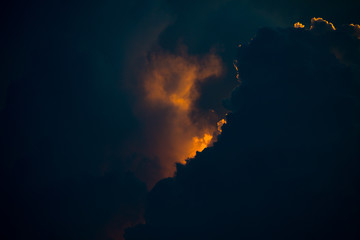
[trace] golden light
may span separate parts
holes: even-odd
[[[297,22],[294,24],[294,28],[303,28],[306,26],[301,23],[299,22]]]
[[[221,119],[221,120],[217,122],[217,129],[220,134],[222,131],[222,126],[227,123],[225,119]]]
[[[146,143],[146,156],[158,159],[163,170],[163,177],[167,177],[172,176],[175,171],[175,162],[185,163],[187,159],[195,157],[197,152],[201,152],[211,144],[218,132],[218,126],[215,121],[197,108],[196,103],[200,96],[199,85],[211,77],[219,77],[222,73],[223,69],[221,59],[216,55],[212,53],[201,56],[193,56],[186,53],[186,51],[183,51],[179,54],[173,54],[166,52],[156,52],[150,56],[145,70],[143,79],[144,99],[142,108],[147,115],[144,119],[152,119],[148,124],[147,128],[151,137]]]
[[[324,22],[326,25],[331,26],[329,27],[333,30],[336,30],[335,26],[330,22],[327,22],[329,21],[322,19],[324,18],[317,18],[315,17],[311,19],[311,25],[310,29],[311,31],[314,27],[313,23],[314,24],[316,22]]]
[[[197,152],[201,152],[202,151],[207,147],[208,147],[211,142],[212,138],[213,140],[213,135],[208,133],[205,133],[203,137],[199,138],[200,137],[193,137],[193,147],[190,152],[188,157],[186,158],[191,158],[195,157]],[[185,161],[184,159],[183,164]]]
[[[350,24],[351,27],[353,27],[355,36],[359,39],[360,39],[360,25],[358,24]]]

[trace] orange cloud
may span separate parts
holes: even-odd
[[[297,22],[294,24],[294,28],[303,28],[306,26],[301,23],[299,22]]]
[[[359,40],[360,38],[360,25],[358,24],[350,24],[349,26],[353,28],[354,32],[354,34]]]
[[[227,119],[222,119],[218,121],[217,124],[217,129],[220,134],[222,131],[222,126],[227,123],[226,120]]]
[[[321,18],[317,18],[315,17],[311,19],[311,23],[310,30],[320,31],[322,32],[329,31],[333,30],[332,31],[336,30],[335,26],[330,22]]]
[[[196,88],[196,84],[203,81],[212,76],[218,77],[221,73],[222,70],[221,61],[216,55],[212,54],[207,55],[202,58],[194,56],[189,56],[186,54],[182,56],[177,56],[167,53],[161,53],[159,54],[153,54],[150,59],[144,83],[146,95],[146,99],[152,102],[152,104],[158,104],[170,106],[175,108],[179,108],[179,111],[183,111],[187,112],[192,110],[194,101],[198,100],[199,93]]]
[[[175,163],[185,163],[186,159],[194,157],[197,151],[201,151],[212,143],[214,136],[218,134],[217,127],[217,115],[211,111],[206,112],[202,111],[196,106],[196,101],[200,98],[199,86],[208,79],[220,77],[223,71],[222,59],[215,54],[211,53],[201,56],[196,56],[190,55],[183,49],[179,54],[174,54],[162,51],[151,54],[142,72],[140,83],[143,89],[143,93],[137,112],[139,118],[144,120],[144,126],[146,134],[146,139],[141,144],[136,151],[149,158],[153,159],[157,159],[161,168],[156,180],[166,177],[172,176],[175,170]]]

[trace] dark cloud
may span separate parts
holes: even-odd
[[[261,29],[250,43],[240,47],[236,63],[241,83],[233,92],[228,104],[234,112],[227,116],[227,123],[214,146],[206,149],[185,165],[178,165],[176,176],[160,181],[149,194],[148,206],[145,216],[146,224],[127,230],[126,240],[143,239],[338,239],[359,239],[359,223],[360,209],[358,203],[360,199],[359,188],[360,111],[359,66],[359,41],[355,35],[355,26],[337,26],[335,31],[326,20],[312,19],[312,28]]]
[[[120,1],[111,0],[99,1],[20,1],[3,2],[0,6],[2,27],[0,74],[0,133],[1,185],[5,202],[2,206],[3,218],[7,223],[2,239],[31,238],[94,239],[121,239],[121,232],[126,226],[141,221],[141,212],[145,190],[138,177],[149,187],[160,178],[174,174],[169,170],[163,175],[164,170],[173,168],[175,159],[167,160],[161,150],[166,149],[172,157],[171,149],[189,149],[189,144],[183,144],[173,131],[168,131],[165,126],[177,130],[184,141],[190,143],[195,139],[202,149],[204,128],[216,128],[216,120],[227,111],[221,104],[221,99],[227,96],[236,84],[235,77],[236,73],[232,66],[238,44],[246,42],[261,26],[288,26],[309,16],[323,16],[341,23],[356,23],[359,17],[358,4],[345,1],[335,7],[320,1],[303,1],[295,6],[283,1],[273,1],[269,3],[262,1]],[[221,76],[217,73],[191,79],[196,83],[191,89],[197,93],[197,98],[191,102],[194,110],[182,115],[170,109],[153,111],[139,107],[145,73],[151,72],[154,66],[164,65],[163,56],[168,56],[170,63],[179,58],[190,66],[195,66],[199,69],[215,70],[218,66],[210,65],[207,57],[212,56],[222,65]],[[345,44],[332,50],[337,58],[354,69],[359,56],[346,50],[349,46]],[[353,25],[342,31],[358,35],[358,25]],[[179,121],[183,128],[179,128],[172,120],[174,115],[186,121]],[[188,51],[179,52],[177,48],[184,45],[188,47]],[[173,74],[177,72],[173,64],[167,64]],[[159,57],[157,62],[149,59],[155,55]],[[174,141],[168,141],[167,135],[171,135]]]
[[[336,30],[333,24],[332,23],[325,20],[321,18],[312,18],[311,21],[310,31],[311,29],[313,33],[320,33],[318,34],[324,33],[330,31]]]

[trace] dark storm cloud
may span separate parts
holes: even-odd
[[[191,117],[201,115],[202,120],[210,118],[209,109],[223,114],[227,111],[221,106],[221,99],[227,96],[236,83],[232,63],[238,43],[246,42],[260,26],[287,26],[302,20],[302,16],[325,16],[340,23],[356,23],[359,16],[358,5],[344,1],[334,7],[321,1],[301,1],[294,7],[286,1],[229,1],[104,1],[6,1],[0,6],[2,27],[0,70],[1,74],[0,97],[1,185],[5,202],[2,206],[3,216],[7,223],[1,238],[40,239],[56,238],[67,239],[121,239],[121,232],[126,226],[141,221],[141,212],[145,190],[140,182],[127,172],[131,171],[145,181],[161,179],[159,172],[166,165],[156,156],[143,155],[138,146],[152,146],[156,127],[144,132],[144,123],[163,121],[161,113],[135,114],[140,90],[139,84],[145,79],[139,79],[149,55],[164,52],[175,59],[182,55],[175,51],[181,42],[188,47],[187,56],[203,59],[213,47],[222,66],[224,74],[222,78],[210,78],[196,86],[199,96],[194,104],[198,112],[190,113]],[[356,64],[357,56],[344,50],[349,46],[345,45],[333,53],[346,64]],[[169,142],[164,139],[164,149],[169,149]],[[204,127],[203,121],[198,121],[196,127]],[[140,145],[141,140],[152,144]]]
[[[177,48],[179,41],[188,46],[189,54],[206,54],[210,48],[216,48],[224,63],[226,73],[221,81],[212,80],[205,83],[201,86],[202,90],[202,94],[198,101],[199,107],[203,109],[213,109],[220,114],[224,114],[227,111],[222,107],[221,100],[226,97],[237,84],[234,80],[235,72],[232,67],[232,63],[236,56],[236,49],[239,44],[247,43],[260,27],[290,27],[294,23],[299,21],[309,26],[311,17],[320,16],[340,24],[360,23],[360,18],[358,13],[360,10],[360,3],[349,0],[334,3],[322,0],[310,1],[291,1],[275,0],[273,1],[261,0],[250,1],[246,0],[240,1],[236,0],[218,1],[167,1],[169,12],[173,17],[173,21],[159,36],[159,44],[167,50],[173,50]]]
[[[336,31],[330,23],[320,18],[312,20],[311,28],[261,29],[250,43],[240,48],[236,63],[241,84],[233,92],[228,104],[234,111],[227,116],[227,123],[214,146],[206,149],[185,165],[178,165],[176,176],[161,181],[150,191],[148,207],[145,216],[146,224],[127,230],[126,240],[146,239],[359,239],[359,223],[360,209],[358,203],[360,199],[359,186],[360,112],[359,57],[360,41],[356,38],[356,26],[336,26]]]

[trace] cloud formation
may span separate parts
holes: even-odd
[[[223,71],[223,64],[221,58],[214,53],[198,56],[188,54],[186,48],[182,46],[177,53],[173,54],[165,51],[157,51],[150,54],[143,71],[139,77],[139,84],[141,88],[138,98],[138,106],[136,110],[136,115],[139,119],[143,119],[142,124],[144,126],[143,133],[144,141],[133,150],[155,161],[154,166],[160,166],[159,171],[151,176],[152,179],[146,179],[146,182],[153,184],[161,178],[172,176],[175,171],[175,163],[185,163],[186,159],[194,157],[197,151],[201,151],[210,144],[217,133],[217,115],[209,110],[205,111],[201,109],[197,106],[197,101],[200,96],[200,88],[203,83],[211,78],[219,78]],[[138,175],[140,178],[145,176]]]
[[[336,30],[333,24],[332,23],[325,20],[321,18],[313,18],[311,19],[311,23],[310,30],[312,30],[314,32],[324,32],[329,31]]]
[[[149,194],[148,206],[145,216],[146,224],[130,229],[125,234],[127,240],[148,239],[322,239],[359,239],[360,194],[359,189],[360,123],[359,53],[360,43],[355,34],[354,26],[338,26],[334,29],[332,24],[320,19],[314,19],[311,28],[261,29],[250,43],[240,47],[236,63],[239,73],[240,85],[234,90],[227,105],[234,111],[227,116],[222,132],[214,146],[206,149],[185,165],[178,165],[176,176],[160,181]]]
[[[241,42],[245,42],[262,26],[289,26],[292,22],[308,20],[310,15],[326,16],[339,23],[359,22],[359,3],[351,0],[344,0],[334,6],[315,0],[305,0],[293,4],[283,0],[265,1],[261,0],[247,1],[230,0],[184,1],[146,0],[126,1],[109,0],[101,1],[50,1],[40,0],[28,1],[5,1],[0,8],[3,36],[0,40],[1,55],[0,74],[0,155],[2,200],[1,211],[5,230],[0,233],[0,239],[94,239],[98,240],[121,239],[123,228],[141,221],[146,188],[130,171],[151,185],[173,166],[175,156],[180,158],[180,154],[167,153],[171,160],[161,161],[155,157],[153,146],[160,147],[162,143],[175,151],[184,143],[174,140],[175,132],[171,130],[169,145],[166,131],[161,124],[173,127],[173,115],[178,115],[179,111],[171,110],[162,111],[160,107],[170,109],[174,107],[152,104],[158,115],[152,114],[137,100],[146,98],[144,92],[143,78],[138,78],[144,70],[151,72],[146,60],[150,53],[158,53],[155,46],[161,49],[159,54],[183,58],[187,61],[195,56],[197,64],[215,46],[217,55],[222,61],[224,75],[219,78],[212,77],[196,82],[193,88],[198,95],[189,114],[180,115],[179,125],[193,130],[197,134],[189,134],[189,130],[180,131],[179,136],[187,138],[186,143],[196,143],[192,152],[207,145],[212,134],[205,135],[205,128],[216,128],[217,117],[210,109],[222,114],[226,112],[219,101],[227,96],[237,83],[234,77],[237,71],[225,68],[232,65],[236,47]],[[338,59],[348,66],[355,68],[358,56],[347,49],[353,46],[347,44],[332,50]],[[179,42],[183,42],[189,49],[187,54],[175,53]],[[351,29],[359,26],[354,25],[343,31],[357,34]],[[138,85],[133,89],[127,88],[133,83]],[[135,112],[145,108],[144,113]],[[162,138],[153,138],[150,133]],[[189,148],[188,144],[181,147]]]

